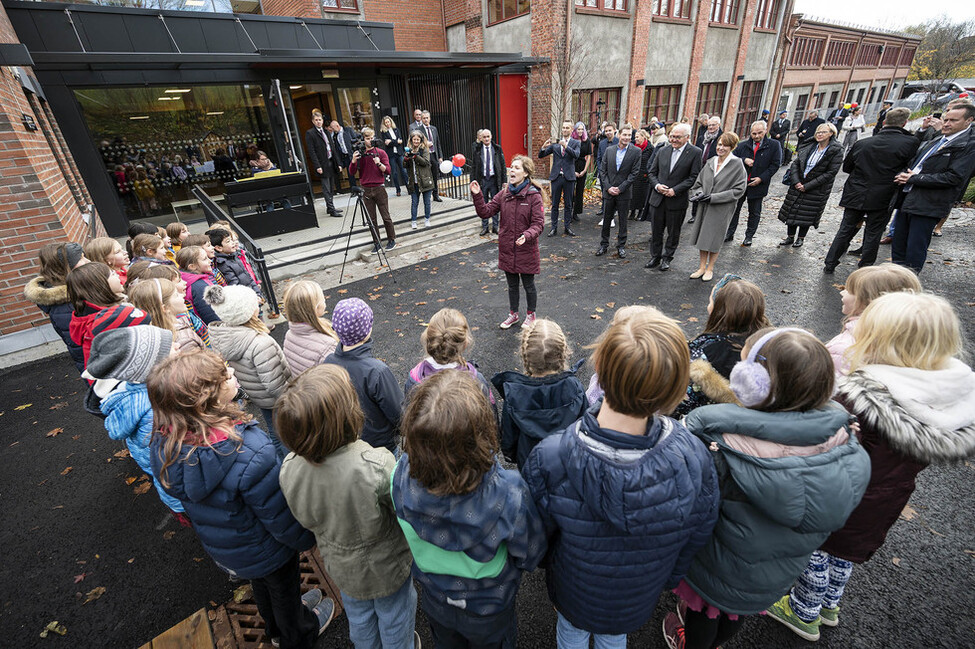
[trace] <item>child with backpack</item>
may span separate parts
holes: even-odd
[[[155,429],[150,449],[153,473],[166,491],[181,502],[205,550],[219,567],[237,579],[250,579],[253,595],[271,643],[284,649],[310,649],[329,624],[334,614],[335,603],[314,588],[302,596],[298,553],[313,548],[315,538],[294,519],[279,486],[280,463],[270,439],[234,401],[238,386],[232,368],[228,368],[216,353],[205,351],[169,357],[154,368],[147,379],[148,396],[153,408]]]
[[[625,648],[627,634],[641,628],[651,617],[662,589],[675,587],[686,572],[693,556],[708,540],[718,512],[719,495],[715,469],[706,447],[680,424],[662,413],[672,412],[685,393],[689,375],[688,343],[677,323],[652,307],[639,307],[621,322],[614,322],[598,340],[593,359],[604,395],[602,402],[561,433],[544,438],[532,451],[522,471],[546,528],[550,544],[546,568],[547,591],[558,613],[557,640],[559,649],[586,649],[593,634],[598,647]]]
[[[92,340],[101,332],[117,328],[142,324],[149,324],[149,315],[125,302],[126,297],[118,277],[106,264],[95,262],[77,267],[69,273],[66,280],[68,295],[73,307],[69,330],[72,341],[82,349],[84,363],[87,368]]]
[[[284,340],[283,351],[293,375],[297,376],[312,367],[323,363],[326,357],[334,352],[338,343],[338,337],[334,330],[330,321],[324,317],[326,310],[325,296],[319,284],[310,280],[300,280],[289,286],[284,295],[284,311],[289,324]]]
[[[868,455],[872,473],[863,498],[839,530],[833,533],[813,555],[790,592],[768,609],[768,615],[808,641],[818,639],[820,625],[832,627],[839,623],[840,601],[855,564],[867,562],[881,546],[914,491],[916,477],[927,465],[961,462],[975,453],[975,372],[958,358],[964,346],[959,318],[946,299],[928,294],[901,291],[879,296],[865,308],[855,327],[855,342],[849,350],[850,375],[840,380],[835,398],[859,419],[859,436]],[[831,491],[833,484],[822,484],[822,490]]]
[[[339,365],[348,372],[358,395],[365,417],[361,438],[375,448],[384,447],[395,453],[399,439],[399,429],[403,400],[403,394],[389,366],[373,356],[371,336],[374,319],[372,309],[360,298],[349,298],[337,302],[332,314],[332,325],[341,343],[332,354],[326,357],[324,363]]]
[[[506,459],[517,464],[519,471],[523,468],[530,452],[540,441],[551,434],[563,430],[582,416],[589,407],[584,388],[575,374],[585,359],[580,359],[572,368],[568,369],[568,359],[571,353],[564,332],[553,320],[537,319],[521,333],[520,356],[525,373],[510,371],[498,373],[491,380],[503,400],[501,423],[501,451]]]
[[[686,427],[708,445],[717,469],[723,503],[711,538],[695,556],[684,579],[675,590],[681,601],[677,614],[669,613],[662,624],[667,644],[680,649],[715,649],[735,635],[747,616],[765,611],[787,590],[810,556],[834,530],[839,529],[861,499],[870,476],[869,458],[855,437],[852,416],[830,400],[834,389],[832,361],[824,345],[810,333],[796,328],[763,328],[749,337],[731,374],[731,387],[742,405],[720,404],[698,407],[685,418]]]
[[[420,645],[415,630],[417,596],[410,573],[413,557],[395,515],[390,497],[390,481],[396,458],[384,448],[375,448],[358,438],[365,419],[347,372],[336,365],[316,365],[299,376],[279,399],[276,408],[277,424],[283,442],[294,451],[284,459],[279,477],[281,489],[296,519],[315,534],[326,570],[338,586],[349,622],[349,636],[357,648],[387,647],[401,649]]]
[[[493,414],[479,382],[467,372],[443,371],[430,376],[416,387],[408,403],[402,422],[404,453],[393,470],[391,496],[397,517],[414,557],[413,575],[422,585],[421,603],[430,625],[436,647],[514,648],[517,635],[515,601],[522,574],[535,568],[544,555],[546,544],[542,523],[521,474],[501,467]]]
[[[214,285],[211,272],[212,268],[210,260],[203,248],[198,246],[183,246],[177,255],[177,261],[182,279],[186,284],[184,299],[198,317],[207,325],[211,325],[220,319],[204,298],[204,294],[207,288]]]

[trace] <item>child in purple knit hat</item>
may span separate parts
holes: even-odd
[[[361,439],[374,447],[384,447],[395,453],[399,436],[399,424],[404,396],[402,391],[389,367],[373,356],[371,335],[374,318],[371,308],[360,298],[348,298],[338,302],[332,312],[332,326],[340,341],[339,347],[325,359],[325,363],[336,364],[346,369],[357,392],[365,418]]]

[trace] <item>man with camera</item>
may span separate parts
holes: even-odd
[[[395,247],[395,231],[388,207],[388,195],[384,186],[386,173],[389,169],[389,160],[380,140],[374,138],[374,130],[366,126],[362,131],[363,141],[353,150],[350,167],[350,177],[358,175],[362,190],[363,202],[370,219],[378,232],[376,213],[377,205],[383,221],[387,237],[386,251],[391,250]],[[381,243],[376,237],[374,251],[378,251]]]

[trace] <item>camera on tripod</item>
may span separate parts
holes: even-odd
[[[367,147],[367,142],[363,140],[358,141],[353,144],[353,151],[359,153],[360,157],[365,157],[367,148],[371,148],[381,147],[383,143],[379,138],[374,138],[369,141],[369,146]]]

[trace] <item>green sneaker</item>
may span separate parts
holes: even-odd
[[[796,634],[807,640],[814,641],[818,641],[820,636],[819,629],[821,618],[818,618],[814,621],[810,623],[802,620],[796,615],[792,608],[789,600],[790,596],[787,594],[767,609],[767,615],[776,621],[784,625]]]
[[[820,613],[820,621],[823,626],[832,627],[838,626],[838,616],[840,608],[838,606],[834,608],[830,608],[822,607]]]

